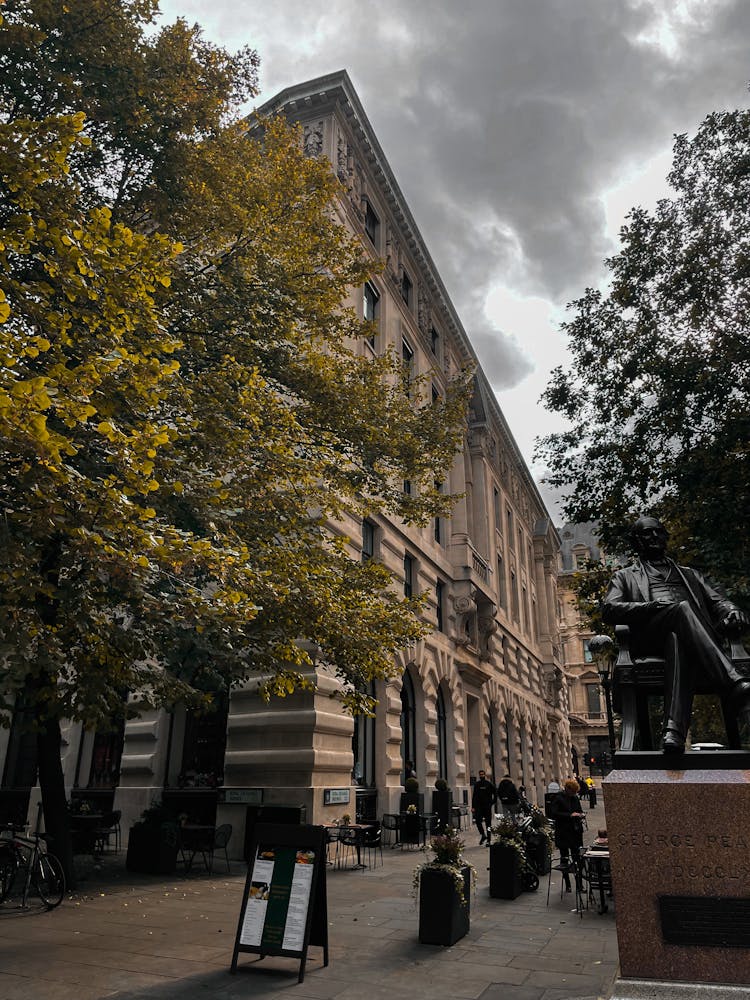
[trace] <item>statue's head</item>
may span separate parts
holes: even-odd
[[[658,519],[650,516],[641,516],[636,520],[631,529],[631,537],[635,548],[639,555],[646,558],[662,558],[666,550],[669,534],[667,530]]]

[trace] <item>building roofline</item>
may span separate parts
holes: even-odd
[[[287,87],[255,109],[253,116],[265,117],[280,113],[285,109],[314,111],[316,105],[338,104],[359,142],[364,145],[377,181],[383,188],[397,222],[406,233],[408,249],[426,272],[432,292],[437,296],[465,358],[474,365],[476,377],[483,383],[484,395],[489,400],[493,415],[513,452],[527,485],[537,500],[541,511],[549,515],[546,505],[523,457],[490,383],[482,367],[408,205],[349,76],[346,70],[342,69],[304,82]]]

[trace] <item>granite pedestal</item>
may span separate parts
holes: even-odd
[[[664,769],[665,758],[661,757],[660,767],[647,770],[614,770],[603,783],[609,838],[621,976],[632,980],[701,984],[750,985],[750,770],[690,769],[677,758],[673,770]]]

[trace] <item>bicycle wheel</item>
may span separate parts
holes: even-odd
[[[65,878],[61,863],[53,854],[39,854],[34,880],[38,894],[43,903],[51,910],[62,902],[65,890]]]
[[[8,843],[0,845],[0,903],[6,899],[10,892],[14,880],[18,865],[17,859],[14,849]]]

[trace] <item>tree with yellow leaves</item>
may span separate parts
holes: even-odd
[[[450,510],[451,500],[436,489],[461,441],[467,385],[463,377],[438,401],[403,394],[397,356],[362,357],[355,344],[370,331],[341,303],[372,272],[359,247],[331,218],[338,183],[324,164],[304,157],[298,134],[277,120],[250,134],[237,109],[255,87],[256,56],[216,49],[184,22],[149,31],[157,9],[153,0],[9,0],[0,29],[0,445],[4,474],[0,482],[2,718],[23,706],[35,720],[46,825],[61,847],[67,837],[59,722],[63,717],[102,727],[147,705],[210,705],[216,694],[259,671],[269,697],[314,683],[313,662],[339,676],[341,698],[351,712],[366,708],[365,685],[394,671],[394,651],[425,633],[416,601],[399,600],[382,565],[351,561],[344,542],[328,532],[329,519],[386,511],[419,523]],[[415,497],[401,493],[404,478],[419,484]]]

